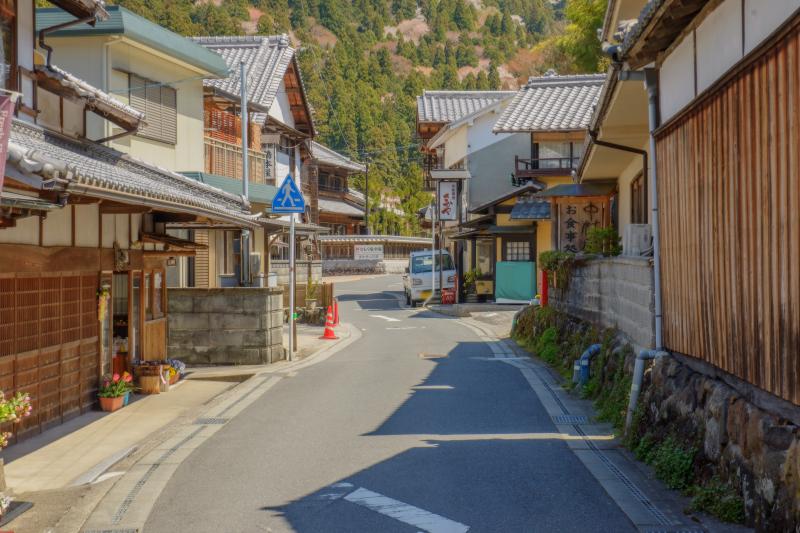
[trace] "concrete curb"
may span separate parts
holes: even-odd
[[[199,408],[193,410],[181,419],[173,422],[174,431],[155,432],[147,439],[137,444],[134,450],[116,454],[81,476],[78,480],[96,480],[115,465],[126,471],[124,475],[90,485],[89,490],[80,503],[61,517],[54,531],[141,530],[156,500],[176,469],[196,448],[269,390],[282,379],[302,369],[324,361],[362,337],[361,332],[349,323],[341,323],[342,329],[348,332],[334,343],[323,347],[302,360],[269,365],[242,382],[216,396]],[[149,476],[155,469],[159,469],[158,475]],[[225,373],[213,374],[218,377],[224,377]]]

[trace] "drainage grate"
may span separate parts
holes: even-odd
[[[84,530],[84,533],[138,533],[140,529],[128,528],[122,529],[102,529]]]
[[[230,420],[229,418],[215,417],[208,417],[206,418],[199,418],[194,421],[194,425],[221,425],[226,423]]]
[[[419,357],[425,359],[433,359],[446,358],[448,354],[435,354],[423,352],[421,352],[420,354],[419,352]]]
[[[556,415],[551,417],[555,424],[569,425],[582,424],[587,424],[588,420],[586,416],[578,415],[572,415],[564,414],[562,415]]]

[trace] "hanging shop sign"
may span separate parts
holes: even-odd
[[[604,227],[608,211],[607,202],[600,200],[583,200],[576,198],[562,199],[559,203],[559,249],[575,253],[583,251],[588,230],[594,227]]]
[[[438,199],[439,213],[439,220],[446,221],[454,221],[458,219],[458,211],[457,182],[440,182],[439,185]]]

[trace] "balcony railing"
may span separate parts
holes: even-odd
[[[515,185],[521,185],[528,180],[542,177],[563,176],[568,176],[577,166],[580,158],[572,158],[568,157],[558,158],[541,158],[537,159],[523,158],[515,156],[515,169],[513,180]]]
[[[205,171],[209,173],[236,179],[242,179],[242,151],[240,146],[205,136]],[[249,180],[254,183],[260,183],[273,184],[270,168],[275,162],[268,161],[264,153],[250,149],[248,153]]]

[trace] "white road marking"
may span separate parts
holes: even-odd
[[[393,301],[391,302],[397,301],[397,298],[374,298],[370,299],[356,299],[353,301],[360,302],[366,302],[385,301]]]
[[[401,320],[383,315],[369,315],[370,317],[383,319],[390,322],[400,322]]]
[[[359,488],[343,498],[346,500],[402,522],[419,528],[428,533],[465,533],[469,530],[469,526],[454,521],[441,516],[363,488]]]
[[[499,314],[494,312],[491,312],[487,313],[480,313],[479,316],[488,317],[493,317],[498,315]]]
[[[389,330],[406,330],[417,329],[417,326],[407,326],[405,327],[387,327],[384,329]]]
[[[413,390],[453,390],[454,387],[447,385],[422,385],[418,386],[412,387]]]

